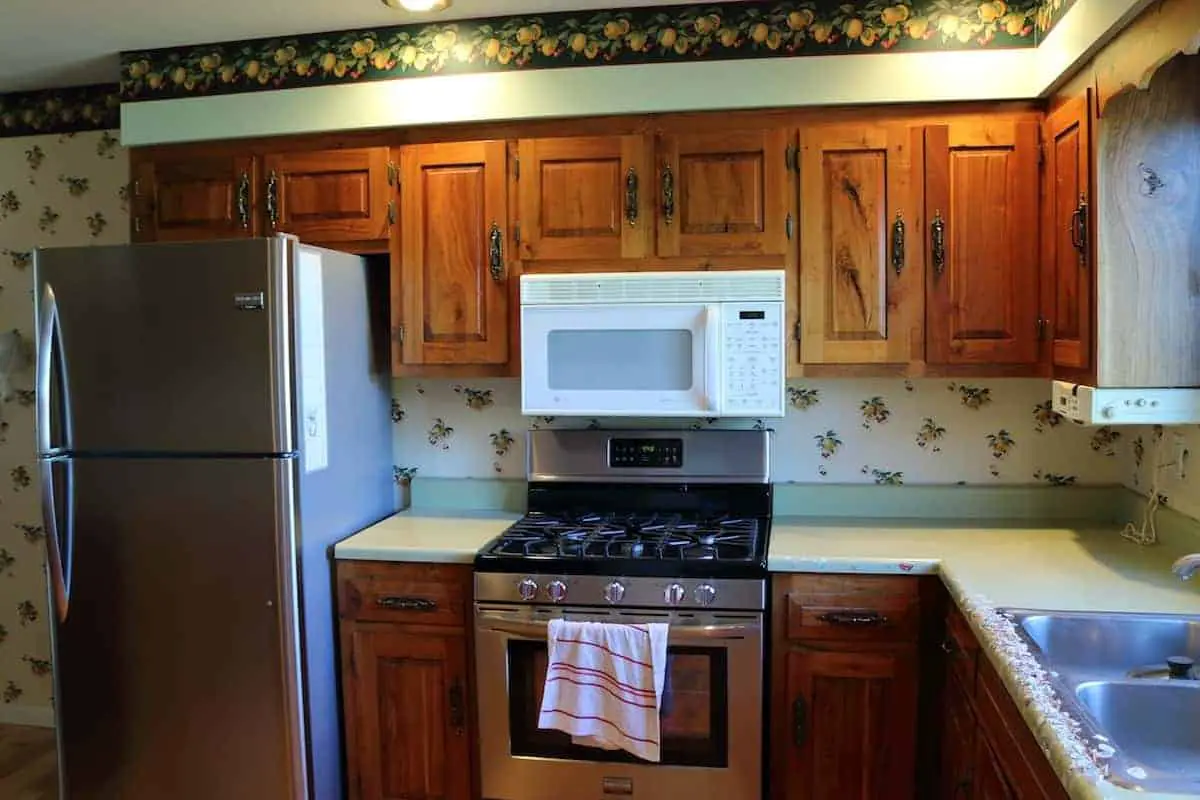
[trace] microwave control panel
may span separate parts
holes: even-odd
[[[722,407],[725,413],[734,416],[784,416],[783,394],[785,365],[784,360],[783,304],[775,302],[722,304],[723,350],[721,355],[723,383]]]

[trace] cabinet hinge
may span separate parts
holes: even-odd
[[[142,223],[140,217],[134,217],[133,222],[134,231],[137,233],[141,233],[142,229]]]
[[[513,164],[514,180],[520,180],[520,157],[514,157]]]
[[[799,172],[799,150],[798,145],[788,145],[785,151],[785,169],[790,172]]]
[[[1048,325],[1048,320],[1043,317],[1039,317],[1037,321],[1037,341],[1044,341],[1046,337]]]
[[[785,227],[786,237],[789,241],[793,239],[794,229],[794,220],[793,216],[790,212],[786,215],[785,222]]]
[[[799,343],[802,337],[802,327],[801,323],[798,319],[794,325],[793,336],[794,340]]]
[[[513,228],[513,237],[514,245],[520,245],[521,239],[521,226],[519,221],[514,223]]]
[[[398,324],[395,329],[394,335],[396,343],[403,346],[405,334],[405,328],[403,324]]]
[[[389,225],[393,225],[396,224],[397,218],[396,203],[393,199],[388,202],[387,215]]]
[[[389,161],[387,167],[387,178],[389,186],[394,186],[398,184],[399,175],[398,174],[398,167],[395,162]]]
[[[1048,145],[1044,143],[1039,145],[1038,152],[1038,164],[1039,168],[1044,167],[1047,159],[1047,149]]]

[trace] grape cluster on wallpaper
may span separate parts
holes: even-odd
[[[1130,433],[1109,428],[1086,429],[1067,422],[1050,412],[1047,380],[1016,379],[960,382],[946,380],[842,379],[788,383],[788,410],[784,419],[733,421],[705,420],[659,421],[668,426],[765,425],[776,430],[775,479],[781,482],[908,484],[1115,484],[1132,478],[1128,460]],[[398,477],[523,477],[526,433],[529,428],[632,424],[626,420],[593,420],[573,418],[527,418],[520,414],[519,380],[505,379],[465,383],[408,379],[394,383],[394,450]]]
[[[31,251],[34,247],[121,243],[128,238],[128,159],[113,131],[0,139],[0,330],[15,329],[32,341],[33,317]],[[0,721],[39,722],[48,720],[51,687],[45,582],[43,577],[44,547],[34,453],[33,375],[26,373],[15,378],[12,395],[0,401],[0,701]]]

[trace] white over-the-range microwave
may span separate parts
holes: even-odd
[[[520,277],[522,409],[526,415],[688,417],[781,417],[784,413],[785,378],[785,278],[783,270],[660,272],[529,275]]]

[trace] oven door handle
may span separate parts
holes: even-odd
[[[737,640],[756,635],[760,632],[759,626],[751,624],[723,624],[721,625],[671,625],[669,629],[669,640],[675,643],[692,640]],[[493,632],[518,636],[529,639],[543,640],[547,639],[547,627],[545,623],[516,621],[481,621],[478,628],[484,632]]]

